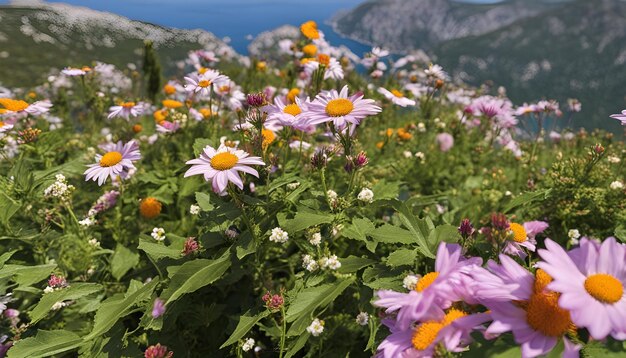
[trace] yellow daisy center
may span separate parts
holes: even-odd
[[[330,62],[330,56],[325,54],[319,54],[318,57],[318,61],[320,64],[325,66],[328,67]]]
[[[327,114],[332,117],[339,117],[344,116],[352,112],[354,108],[353,103],[349,100],[345,98],[338,98],[329,101],[325,108]]]
[[[430,321],[423,323],[416,327],[412,339],[413,347],[417,350],[424,350],[431,346],[436,339],[438,334],[442,329],[450,324],[457,319],[468,315],[464,312],[456,309],[450,309],[442,321]]]
[[[122,154],[116,151],[112,151],[107,153],[102,156],[99,163],[101,167],[110,167],[115,165],[122,161]]]
[[[210,164],[213,169],[221,171],[228,170],[232,168],[237,164],[239,159],[236,155],[229,152],[222,152],[213,156],[210,161]]]
[[[210,109],[206,108],[201,108],[199,111],[202,115],[204,119],[211,117],[213,113]]]
[[[527,322],[534,330],[538,331],[547,336],[554,337],[559,337],[563,335],[568,331],[573,328],[573,324],[571,320],[569,311],[562,308],[558,305],[559,294],[554,292],[549,292],[545,293],[534,293],[526,304],[526,318]]]
[[[526,241],[527,239],[527,234],[525,229],[522,225],[515,223],[511,223],[509,228],[513,233],[513,240],[516,242],[521,243]]]
[[[207,72],[208,70],[208,68],[202,67],[198,70],[199,75],[200,74],[203,74]]]
[[[395,97],[402,98],[404,97],[404,94],[401,92],[395,89],[394,89],[390,91]]]
[[[198,82],[198,86],[204,88],[206,88],[210,86],[211,85],[211,81],[207,80],[202,80]]]
[[[125,102],[121,104],[121,106],[128,109],[129,108],[131,108],[135,106],[136,105],[135,102]]]
[[[301,113],[302,112],[300,108],[297,104],[293,103],[295,104],[290,104],[284,107],[283,112],[289,114],[293,116],[295,116]]]
[[[0,98],[0,104],[8,110],[11,111],[16,112],[25,110],[28,106],[29,106],[27,102],[20,100],[15,100],[7,98]]]
[[[219,91],[225,93],[231,92],[230,91],[230,86],[228,85],[224,85],[220,87],[219,86]]]
[[[164,87],[164,92],[169,95],[173,94],[176,92],[176,88],[173,85],[167,84]]]
[[[262,144],[263,148],[265,148],[271,144],[275,139],[276,136],[274,132],[268,129],[263,129],[262,131],[262,135],[263,139]]]
[[[622,298],[624,291],[623,285],[618,279],[611,275],[607,274],[595,274],[587,277],[584,284],[585,290],[595,299],[604,303],[613,304],[617,302]]]
[[[427,288],[438,278],[439,274],[438,272],[430,272],[419,279],[416,285],[415,289],[416,291],[421,292]]]
[[[142,200],[141,200],[139,209],[141,215],[145,218],[150,219],[158,216],[161,212],[162,208],[162,204],[155,198],[151,197],[148,197]]]
[[[88,72],[92,70],[89,66],[84,66],[81,68],[84,72]]]
[[[537,269],[536,273],[535,274],[535,278],[533,290],[536,293],[541,293],[545,290],[547,285],[553,280],[551,276],[548,275],[545,271],[541,269]]]
[[[5,122],[1,121],[0,122],[0,128],[4,127],[5,126]]]

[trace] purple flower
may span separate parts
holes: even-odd
[[[467,218],[462,220],[460,225],[458,228],[459,233],[460,233],[463,238],[467,238],[471,236],[474,232],[475,230],[469,219],[468,220]]]
[[[182,255],[185,256],[198,251],[200,247],[198,243],[194,237],[188,237],[184,244],[184,247],[182,251]]]
[[[52,287],[53,288],[60,288],[65,287],[67,286],[67,282],[65,278],[64,277],[60,275],[56,275],[52,274],[49,279],[48,282],[48,286]]]
[[[622,114],[615,114],[609,116],[612,118],[620,121],[622,126],[626,125],[626,110],[624,110],[620,113]]]
[[[152,316],[153,318],[157,318],[163,315],[164,314],[166,309],[165,304],[163,300],[159,298],[156,298],[153,303]]]
[[[167,346],[163,346],[159,343],[155,344],[157,345],[153,345],[147,348],[144,353],[144,357],[147,358],[169,358],[173,356],[173,352],[169,351],[168,350]]]
[[[436,136],[436,141],[439,146],[439,148],[442,152],[446,152],[450,150],[453,146],[454,144],[454,140],[453,136],[448,133],[441,133]]]
[[[249,106],[254,107],[261,107],[267,105],[267,101],[265,93],[256,93],[252,94],[248,94],[247,97],[247,102]]]

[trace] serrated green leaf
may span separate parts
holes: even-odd
[[[221,349],[237,342],[245,336],[254,326],[257,322],[266,317],[270,314],[270,310],[265,310],[255,315],[251,315],[249,310],[240,317],[239,321],[235,329],[227,341],[223,343],[220,347]]]
[[[139,263],[139,254],[130,250],[122,245],[118,244],[110,262],[111,273],[114,278],[119,281],[125,274]]]
[[[37,305],[29,314],[31,320],[30,325],[34,324],[45,317],[55,303],[67,300],[74,300],[100,291],[102,287],[101,285],[93,283],[73,283],[72,285],[66,288],[56,290],[52,292],[44,294]]]
[[[145,240],[140,240],[138,247],[138,249],[143,251],[150,256],[153,260],[159,260],[163,258],[171,258],[175,259],[181,257],[181,249],[170,246],[167,246],[162,243],[158,243]]]
[[[10,278],[21,286],[28,286],[41,281],[49,277],[49,276],[56,267],[56,265],[52,264],[31,266],[27,266],[10,264],[5,264],[0,271],[0,278]]]
[[[4,193],[0,193],[0,221],[4,226],[8,226],[8,221],[14,216],[21,207],[21,203],[13,199]]]
[[[416,243],[410,231],[401,228],[393,225],[385,224],[368,233],[372,238],[381,243],[390,243],[411,244]]]
[[[440,242],[456,243],[460,237],[459,233],[457,228],[451,225],[446,224],[438,226],[433,230],[429,233],[428,240],[429,246],[431,250],[435,251],[438,246]]]
[[[343,274],[356,272],[362,268],[370,265],[376,262],[376,260],[351,255],[345,258],[341,258],[339,259],[341,266],[338,270],[338,272]]]
[[[62,330],[49,331],[43,330],[39,330],[36,336],[22,339],[15,342],[13,346],[8,352],[8,358],[32,358],[47,357],[74,349],[83,344],[83,340],[77,334],[70,331]]]
[[[280,226],[289,233],[295,233],[310,227],[322,224],[329,223],[333,222],[333,216],[329,214],[316,214],[312,213],[298,212],[293,219],[287,219],[282,222],[279,221]]]
[[[416,250],[410,249],[400,249],[391,253],[387,258],[386,264],[389,266],[394,267],[408,265],[413,265],[415,261],[417,256],[416,254]]]
[[[203,151],[203,150],[206,146],[213,145],[213,141],[209,139],[203,138],[196,138],[193,145],[194,155],[199,156]]]
[[[503,210],[504,213],[507,213],[516,208],[522,206],[526,206],[533,203],[547,199],[550,195],[551,189],[546,189],[544,190],[540,190],[532,192],[527,192],[520,195],[511,200],[505,207]]]
[[[214,209],[214,205],[210,203],[210,195],[205,193],[200,192],[196,192],[195,195],[196,202],[200,208],[204,211],[211,211]]]
[[[193,292],[218,280],[231,265],[230,256],[230,252],[226,251],[221,257],[215,260],[199,259],[186,262],[177,269],[176,273],[170,276],[171,280],[169,286],[165,289],[161,295],[162,299],[165,300],[165,304],[169,304],[184,295]]]

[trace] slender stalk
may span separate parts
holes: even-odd
[[[279,358],[283,357],[285,343],[286,335],[286,317],[284,305],[283,306],[282,304],[281,309],[282,326],[281,335]]]

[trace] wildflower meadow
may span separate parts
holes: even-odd
[[[218,49],[190,51],[177,76],[165,77],[151,43],[146,41],[139,68],[130,70],[99,62],[73,63],[29,88],[0,88],[0,357],[385,357],[616,357],[626,355],[626,151],[623,134],[573,128],[568,124],[585,104],[573,99],[561,104],[538,93],[536,103],[512,103],[504,88],[473,87],[452,80],[443,67],[414,55],[394,56],[377,47],[360,59],[329,43],[314,21],[302,23],[298,40],[281,40],[267,57],[246,57]],[[626,125],[626,111],[605,118]]]

